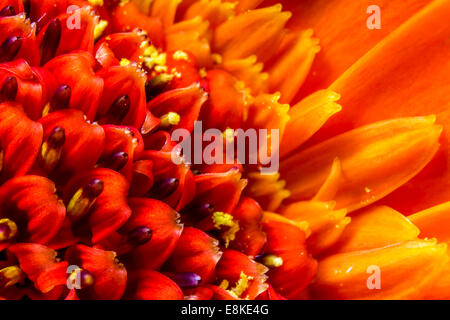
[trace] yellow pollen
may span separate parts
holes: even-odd
[[[271,254],[266,256],[263,259],[263,264],[270,268],[272,268],[279,267],[283,265],[283,260],[282,258]]]
[[[103,6],[104,4],[103,0],[88,0],[89,3],[93,6]]]
[[[206,78],[207,76],[207,72],[205,68],[201,68],[199,71],[199,75],[203,78]]]
[[[50,111],[51,106],[50,103],[47,103],[44,108],[42,112],[42,117],[44,117],[48,115]]]
[[[225,279],[220,283],[219,287],[225,290],[227,290],[229,286],[229,281]]]
[[[212,54],[211,57],[214,63],[217,64],[222,64],[223,60],[222,56],[219,54]]]
[[[214,225],[214,227],[220,230],[224,227],[229,227],[229,229],[225,231],[222,235],[223,239],[225,242],[225,247],[228,247],[230,242],[234,240],[235,240],[235,236],[238,231],[240,230],[239,223],[233,219],[233,216],[229,214],[222,212],[214,212],[212,218]]]
[[[161,126],[165,128],[175,125],[178,125],[180,122],[181,118],[179,114],[175,112],[169,112],[161,117]]]
[[[130,60],[126,59],[127,58],[122,58],[120,62],[121,67],[122,66],[126,66],[130,64],[131,63]]]
[[[231,128],[227,128],[223,133],[223,137],[225,138],[227,142],[233,142],[235,137],[235,130]]]
[[[240,298],[242,295],[248,288],[250,284],[248,283],[254,278],[248,276],[242,271],[241,270],[240,277],[240,278],[234,287],[229,290],[226,290],[236,297]]]
[[[176,51],[173,55],[173,58],[178,61],[183,60],[185,61],[189,61],[189,58],[187,53],[181,50]]]
[[[96,24],[94,31],[94,38],[96,39],[100,38],[104,31],[108,25],[108,21],[104,20],[100,20],[98,24]]]

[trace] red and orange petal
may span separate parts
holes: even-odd
[[[219,241],[198,229],[190,227],[186,227],[183,231],[177,244],[165,266],[165,269],[172,272],[182,273],[187,272],[193,272],[200,276],[202,284],[209,283],[215,279],[215,270],[218,262],[222,255],[222,253],[219,248]]]
[[[132,210],[132,215],[121,229],[121,233],[126,233],[143,226],[149,228],[153,234],[148,242],[133,248],[127,253],[122,258],[128,269],[132,270],[147,269],[158,270],[170,256],[175,248],[182,233],[183,227],[179,222],[179,214],[166,204],[158,200],[145,198],[130,198],[129,203]]]
[[[44,177],[36,176],[22,176],[9,180],[0,187],[0,207],[1,217],[8,219],[16,224],[17,230],[17,235],[8,241],[0,243],[0,247],[4,248],[14,241],[42,244],[48,244],[57,233],[61,227],[65,218],[66,211],[62,202],[55,193],[55,186],[53,182]]]
[[[0,154],[1,158],[0,175],[0,181],[4,182],[8,179],[26,174],[31,168],[34,162],[37,157],[42,143],[43,129],[41,125],[29,119],[20,106],[12,103],[2,103],[0,106]]]
[[[80,244],[75,246],[68,248],[65,254],[65,259],[72,265],[78,266],[83,270],[88,271],[93,277],[94,281],[93,285],[84,289],[77,294],[82,298],[104,300],[116,300],[122,297],[127,284],[127,272],[124,266],[118,261],[114,252],[93,248]]]
[[[140,300],[184,300],[184,296],[182,291],[175,282],[166,276],[156,271],[145,269],[140,270],[135,270],[129,274],[127,281],[127,288],[124,297],[125,299]]]

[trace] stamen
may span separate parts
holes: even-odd
[[[2,45],[0,47],[0,61],[1,63],[6,62],[13,60],[19,51],[21,47],[22,43],[22,39],[19,37],[15,36],[11,36],[3,41]]]
[[[181,118],[179,114],[175,112],[170,112],[160,117],[161,121],[160,126],[163,128],[169,128],[169,127],[178,125],[180,122]]]
[[[16,99],[18,91],[18,83],[17,78],[13,76],[8,76],[4,81],[0,91],[0,102],[10,101],[14,101]]]
[[[12,239],[17,235],[18,229],[16,223],[10,219],[4,218],[5,219],[0,219],[0,242],[6,242]]]
[[[61,24],[60,20],[56,18],[51,22],[45,32],[41,46],[41,65],[45,64],[55,56],[58,47],[60,42],[61,36]]]
[[[128,241],[135,246],[142,245],[150,241],[152,237],[153,233],[153,232],[150,228],[143,226],[135,229],[128,233]]]
[[[166,198],[167,197],[173,193],[178,188],[179,184],[179,180],[175,178],[168,178],[159,181],[155,183],[151,190],[151,194],[156,197],[160,199]]]
[[[269,255],[264,255],[261,260],[263,264],[270,268],[274,268],[279,267],[283,265],[283,260],[282,258],[272,254],[267,254]]]
[[[82,288],[84,288],[89,287],[93,285],[95,281],[95,279],[91,273],[86,270],[83,269],[80,274],[80,283]]]
[[[82,188],[79,189],[73,196],[69,202],[67,208],[67,212],[69,217],[72,221],[76,221],[83,217],[89,210],[94,204],[99,195],[103,192],[104,185],[102,181],[98,179],[94,179]]]
[[[52,111],[69,108],[68,107],[70,102],[71,96],[71,90],[70,86],[66,85],[61,85],[56,91],[52,99],[51,104],[51,109]]]
[[[181,288],[186,289],[193,288],[197,287],[200,283],[202,279],[201,278],[198,274],[191,272],[186,272],[184,273],[179,273],[172,276],[171,279]]]
[[[79,287],[75,289],[83,289],[91,286],[95,283],[95,279],[92,274],[88,271],[84,269],[78,268],[71,273],[69,277],[70,282],[76,284],[79,280]]]
[[[65,142],[65,132],[64,128],[59,127],[55,127],[50,134],[46,142],[44,142],[41,148],[41,160],[42,158],[41,164],[43,168],[48,172],[54,170],[58,163],[61,157],[63,146]]]
[[[6,5],[0,12],[0,17],[4,17],[17,15],[14,7],[10,5]]]
[[[111,106],[107,114],[108,122],[115,124],[118,124],[122,122],[125,117],[128,113],[130,109],[131,102],[128,95],[123,95],[115,100]]]
[[[22,270],[17,266],[10,266],[0,270],[0,288],[6,288],[14,285],[22,281],[25,277],[25,276]]]
[[[214,211],[214,207],[212,204],[206,203],[194,208],[193,211],[199,215],[199,216],[204,217],[210,216]]]
[[[221,230],[223,226],[224,227],[228,227],[228,228],[224,233],[223,231],[222,237],[225,242],[225,247],[228,247],[230,242],[236,239],[236,234],[240,229],[239,222],[234,220],[233,216],[229,214],[222,212],[214,212],[212,218],[214,225],[215,229]]]
[[[96,40],[100,38],[107,27],[108,25],[108,21],[104,20],[100,20],[98,24],[97,23],[94,29],[94,39],[96,39]]]
[[[105,168],[108,168],[115,171],[120,171],[127,163],[129,158],[127,153],[125,152],[117,152],[112,155],[107,159],[103,162],[102,166]]]

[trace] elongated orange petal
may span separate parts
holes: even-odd
[[[206,34],[208,30],[209,25],[207,21],[203,21],[201,17],[197,17],[193,19],[177,23],[168,28],[166,35],[166,43],[167,51],[172,51],[183,50],[192,53],[196,58],[199,66],[207,66],[212,65],[210,44]]]
[[[346,216],[347,212],[345,209],[339,210],[333,210],[336,203],[331,202],[303,201],[291,204],[281,209],[281,215],[298,222],[303,221],[307,222],[311,231],[311,235],[307,238],[308,251],[315,256],[323,252],[337,242],[345,228],[350,223],[351,219]]]
[[[304,99],[289,110],[290,121],[287,124],[280,148],[280,157],[284,157],[299,147],[321,128],[324,123],[332,116],[342,109],[340,105],[335,102],[340,99],[340,95],[330,90],[321,90]]]
[[[421,230],[420,237],[427,237],[431,238],[435,237],[440,241],[450,243],[450,232],[449,228],[450,222],[450,202],[444,203],[409,216],[408,218]],[[434,283],[431,288],[426,291],[425,299],[450,299],[450,263],[447,263],[445,268],[439,277],[439,280]]]
[[[214,39],[214,49],[222,54],[225,60],[245,58],[255,54],[257,55],[259,60],[263,62],[272,56],[276,51],[281,41],[281,33],[286,23],[291,16],[290,12],[282,12],[282,5],[276,5],[271,7],[254,10],[246,12],[229,20],[221,25],[215,30]]]
[[[352,217],[352,221],[344,231],[334,250],[341,253],[362,250],[366,250],[375,248],[379,248],[404,241],[416,240],[420,232],[418,228],[402,214],[386,206],[371,207]]]
[[[422,289],[434,282],[448,259],[446,252],[447,248],[445,244],[438,244],[434,241],[411,241],[378,249],[333,255],[319,262],[318,274],[312,288],[314,297],[324,299],[419,299],[423,297],[424,293]],[[376,271],[379,271],[380,289],[373,288],[370,284],[376,285],[376,281],[371,281],[377,276]]]
[[[431,0],[406,0],[402,1],[382,0],[373,1],[369,0],[348,1],[344,0],[311,0],[307,1],[289,0],[283,2],[285,9],[293,12],[293,17],[287,26],[296,30],[312,28],[316,36],[320,39],[321,51],[314,62],[310,73],[300,93],[301,97],[328,86],[356,61],[374,46],[429,2]],[[381,29],[369,30],[365,23],[372,14],[366,13],[370,5],[379,5],[381,12]],[[263,4],[269,4],[279,2],[278,0],[266,0]],[[421,34],[427,34],[423,30]]]
[[[151,5],[150,14],[153,17],[159,17],[164,27],[164,28],[168,28],[174,23],[176,11],[178,6],[182,0],[154,0]]]
[[[415,176],[433,157],[439,146],[438,141],[442,128],[434,124],[435,116],[428,117],[404,118],[381,122],[347,132],[301,152],[281,162],[280,169],[281,174],[287,183],[287,188],[292,194],[290,200],[302,200],[312,198],[319,189],[327,177],[334,158],[340,157],[343,178],[334,200],[337,204],[336,208],[346,208],[350,211],[363,207],[385,196]]]
[[[342,178],[342,173],[341,164],[339,158],[335,158],[334,160],[329,174],[325,181],[317,193],[312,200],[319,201],[328,201],[334,199],[339,189],[340,182]]]
[[[285,103],[290,103],[295,97],[306,78],[316,55],[320,50],[318,39],[312,37],[314,31],[309,29],[304,31],[292,34],[291,40],[281,46],[281,50],[276,56],[276,62],[272,65],[268,71],[270,74],[270,88],[271,92],[281,92],[281,101]],[[295,72],[290,71],[295,70]]]
[[[188,20],[200,16],[204,20],[209,21],[212,28],[214,28],[218,25],[226,21],[235,15],[234,9],[237,3],[225,2],[220,1],[222,0],[210,0],[206,1],[198,1],[193,4],[186,12],[184,16],[184,20]]]
[[[343,111],[331,119],[313,140],[316,142],[353,128],[376,121],[396,117],[423,115],[433,113],[437,115],[437,123],[444,124],[444,132],[441,140],[442,146],[432,163],[415,179],[389,197],[383,203],[405,214],[409,214],[446,201],[450,198],[450,156],[449,149],[450,131],[446,125],[450,120],[450,83],[449,79],[450,69],[450,23],[444,23],[450,15],[450,1],[436,0],[391,34],[369,52],[341,76],[330,88],[343,96],[340,102],[344,107]]]
[[[222,68],[230,73],[240,80],[244,82],[246,86],[250,89],[252,94],[267,93],[268,91],[268,84],[269,74],[263,71],[264,65],[260,62],[258,62],[256,54],[244,59],[228,60],[224,61],[220,68]]]
[[[421,233],[421,237],[436,238],[444,242],[450,243],[450,201],[442,204],[425,210],[409,216],[408,218],[420,229]]]

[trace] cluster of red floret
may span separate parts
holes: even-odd
[[[242,165],[197,165],[175,164],[170,156],[175,144],[170,133],[177,128],[192,129],[196,119],[224,130],[239,112],[223,108],[222,100],[227,98],[226,87],[229,75],[221,70],[210,70],[202,76],[193,56],[178,60],[173,52],[167,52],[166,68],[177,71],[177,76],[169,79],[134,61],[146,54],[144,43],[164,49],[163,40],[158,37],[158,25],[150,18],[139,22],[146,30],[128,29],[138,23],[121,15],[121,6],[113,1],[94,14],[84,1],[28,1],[0,0],[0,299],[67,299],[302,299],[304,290],[314,275],[317,263],[306,253],[304,233],[296,226],[269,214],[265,215],[258,202],[245,194],[245,171]],[[73,13],[66,13],[70,4],[81,7],[79,28],[69,28]],[[94,36],[99,18],[109,22],[101,37]],[[178,116],[178,122],[167,121],[170,114]],[[68,272],[70,266],[78,267],[73,273]]]

